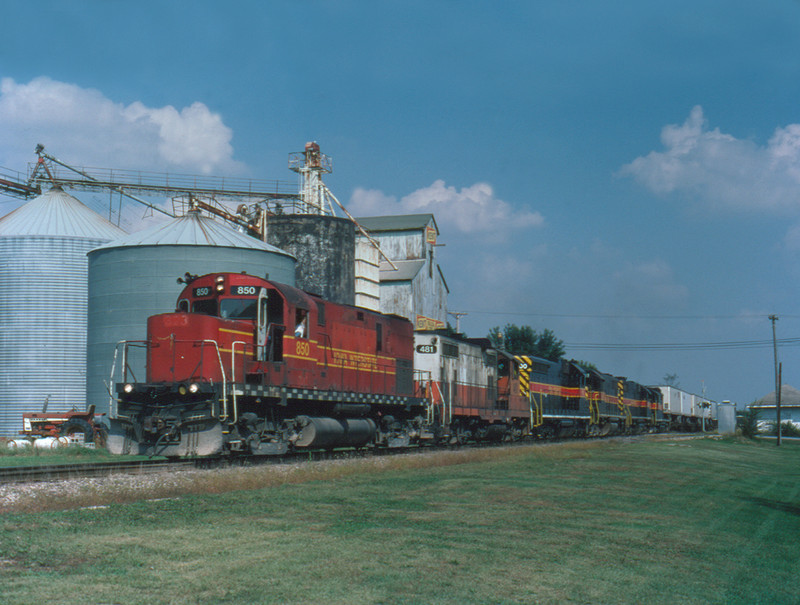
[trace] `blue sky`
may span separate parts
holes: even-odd
[[[439,258],[451,289],[450,310],[467,312],[460,325],[473,337],[509,322],[553,329],[567,344],[568,356],[594,361],[602,370],[651,384],[676,373],[683,389],[745,404],[774,389],[772,348],[591,349],[579,344],[648,345],[770,341],[769,314],[778,314],[778,338],[799,338],[800,218],[800,2],[787,0],[645,3],[628,1],[426,2],[121,2],[117,1],[17,2],[4,3],[4,33],[0,40],[0,167],[24,172],[40,141],[55,156],[77,165],[292,180],[286,155],[315,139],[335,163],[326,183],[355,214],[434,212],[441,230]],[[800,354],[789,342],[779,348],[786,383],[800,387]],[[21,203],[0,194],[0,216]],[[87,204],[102,204],[101,196],[77,193]]]

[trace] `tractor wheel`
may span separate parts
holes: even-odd
[[[97,426],[94,435],[94,440],[95,446],[101,448],[105,448],[106,446],[108,436],[108,432],[105,426],[101,425]]]
[[[84,436],[84,443],[92,443],[94,439],[94,429],[87,421],[79,418],[76,418],[66,421],[59,432],[60,436],[65,437],[82,433]]]

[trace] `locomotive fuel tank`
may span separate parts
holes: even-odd
[[[361,447],[373,440],[377,427],[376,423],[370,418],[347,418],[339,419],[328,417],[318,417],[300,416],[295,419],[296,437],[294,441],[295,447],[303,448],[357,447]]]

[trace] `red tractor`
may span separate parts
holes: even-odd
[[[66,437],[81,440],[85,443],[93,443],[99,447],[105,446],[107,434],[106,428],[96,420],[95,406],[91,405],[87,411],[83,412],[74,410],[66,412],[47,413],[45,404],[43,412],[23,413],[23,430],[19,433],[30,438],[47,437]],[[100,414],[96,416],[104,416]]]

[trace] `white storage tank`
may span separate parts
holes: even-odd
[[[96,405],[97,412],[110,412],[108,385],[116,343],[122,340],[146,340],[146,319],[151,315],[175,311],[177,295],[185,286],[176,280],[188,273],[199,275],[215,272],[244,272],[295,286],[295,259],[290,254],[248,235],[239,232],[216,220],[192,211],[164,224],[128,236],[92,250],[89,254],[89,305],[88,360],[86,381],[87,401]],[[129,365],[136,380],[145,381],[144,349],[130,349]]]
[[[736,406],[728,401],[724,401],[717,406],[718,429],[719,435],[731,435],[735,434],[736,428],[736,418],[735,416]]]
[[[53,188],[0,219],[0,373],[0,436],[16,436],[22,428],[22,413],[41,411],[46,400],[49,411],[61,412],[86,406],[85,378],[87,319],[87,252],[99,245],[125,235],[123,231],[59,188]]]

